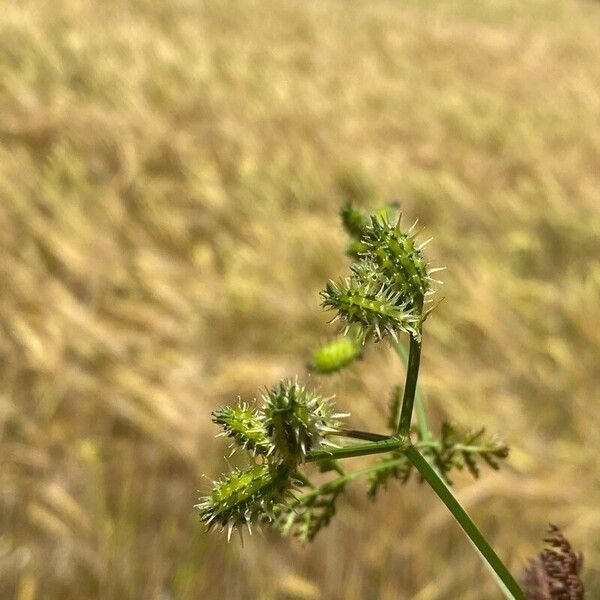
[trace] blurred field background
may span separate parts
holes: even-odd
[[[499,593],[470,546],[428,488],[393,486],[372,505],[358,482],[331,526],[309,547],[268,534],[228,545],[220,535],[205,536],[192,507],[211,479],[228,469],[209,412],[241,396],[248,400],[283,376],[304,374],[307,354],[331,332],[318,306],[318,289],[347,265],[336,211],[344,200],[369,208],[395,198],[436,237],[427,253],[449,268],[443,275],[445,301],[427,325],[422,381],[435,424],[449,414],[463,426],[485,425],[513,446],[507,467],[478,481],[457,477],[457,493],[516,573],[538,549],[548,521],[558,523],[586,557],[584,577],[590,599],[600,597],[600,10],[598,2],[540,0],[317,2],[215,0],[26,0],[1,3],[0,33],[0,598],[45,599],[495,599]],[[383,422],[390,387],[404,377],[398,361],[383,345],[341,377],[311,379],[326,392],[334,389],[356,428]]]

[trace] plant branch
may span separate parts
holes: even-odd
[[[421,441],[427,441],[431,439],[431,435],[424,403],[424,398],[419,386],[417,386],[414,399],[414,406],[418,421],[418,427]],[[408,353],[403,344],[398,340],[390,337],[391,346],[406,366],[408,363]]]
[[[332,492],[336,490],[340,487],[360,477],[369,475],[375,472],[391,468],[404,462],[404,456],[394,458],[376,463],[364,468],[349,472],[318,487],[298,497],[297,502],[301,503],[311,498],[320,494]]]
[[[306,458],[306,462],[313,462],[322,460],[326,460],[357,457],[388,452],[395,450],[403,450],[411,443],[407,436],[395,436],[393,437],[388,437],[382,440],[361,444],[351,445],[346,447],[312,451],[307,454]]]
[[[356,430],[347,430],[345,429],[340,431],[338,435],[341,437],[344,437],[363,440],[370,441],[380,441],[390,439],[391,435],[386,435]]]
[[[508,600],[526,600],[525,596],[519,585],[498,556],[444,481],[419,451],[412,445],[404,450],[404,454],[419,471],[441,500],[445,504],[493,573],[497,582]]]
[[[406,379],[402,404],[396,431],[398,435],[409,436],[418,377],[419,372],[421,348],[421,341],[414,336],[410,336],[409,351]]]

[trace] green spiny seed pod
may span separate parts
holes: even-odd
[[[222,431],[218,436],[226,436],[231,438],[241,447],[252,453],[264,455],[268,454],[270,444],[268,436],[259,415],[257,410],[251,408],[245,403],[232,408],[228,406],[224,407],[213,413],[213,422],[222,427]]]
[[[363,342],[372,337],[378,342],[387,334],[397,338],[397,332],[406,332],[419,338],[419,323],[420,319],[408,302],[373,266],[365,261],[361,261],[352,266],[353,275],[337,283],[330,281],[321,293],[323,307],[327,310],[336,310],[338,314],[333,320],[341,318],[350,326],[355,323],[361,327],[360,336]]]
[[[264,397],[265,405],[263,411],[264,425],[272,443],[272,454],[278,461],[294,467],[303,460],[310,450],[325,446],[335,446],[327,438],[339,430],[339,419],[345,415],[333,412],[332,398],[324,398],[295,381],[285,379],[275,387],[267,391]]]
[[[339,336],[327,342],[316,349],[308,365],[309,369],[322,374],[337,372],[347,366],[362,355],[362,348],[359,342],[351,336]]]
[[[368,225],[369,221],[368,215],[351,204],[348,203],[343,206],[340,211],[340,215],[344,228],[349,236],[356,238],[360,238],[362,236],[364,228]]]
[[[359,259],[368,249],[361,239],[370,221],[369,215],[351,204],[345,204],[340,211],[340,214],[344,228],[350,237],[346,251],[347,255],[354,259]],[[375,214],[375,217],[391,221],[397,219],[400,213],[398,203],[392,202],[378,209]]]
[[[366,247],[363,256],[377,265],[381,273],[387,277],[393,288],[402,296],[403,300],[410,303],[419,313],[422,309],[423,299],[431,287],[431,280],[426,261],[422,254],[422,249],[429,241],[420,245],[416,244],[415,237],[408,232],[404,233],[400,230],[401,216],[398,220],[396,225],[392,225],[387,218],[374,216],[364,230],[361,239],[362,244]]]
[[[200,512],[202,522],[210,529],[216,525],[228,528],[228,540],[234,528],[246,525],[250,528],[251,524],[263,519],[273,521],[273,508],[291,497],[291,490],[294,484],[290,469],[283,465],[277,466],[263,464],[252,466],[245,470],[235,470],[227,476],[219,481],[215,482],[211,491],[207,496],[202,497],[196,507]]]

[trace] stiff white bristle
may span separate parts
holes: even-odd
[[[417,246],[417,250],[421,251],[435,238],[431,237],[423,242],[419,245]]]

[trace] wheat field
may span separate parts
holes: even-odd
[[[600,592],[600,3],[568,0],[399,1],[182,0],[6,0],[0,13],[0,598],[45,599],[485,600],[499,597],[492,580],[444,508],[426,487],[393,485],[374,503],[367,501],[364,484],[355,483],[332,524],[308,547],[266,532],[239,544],[203,531],[192,505],[228,467],[209,412],[238,398],[250,399],[283,376],[304,376],[309,351],[332,332],[319,308],[318,289],[345,270],[344,243],[336,212],[345,200],[370,208],[393,198],[434,237],[427,254],[446,266],[442,303],[427,325],[421,381],[434,424],[449,416],[464,427],[482,425],[511,444],[511,456],[501,472],[485,471],[480,480],[456,477],[457,493],[502,557],[517,574],[539,547],[548,521],[558,524],[585,555],[584,579],[590,599]],[[384,421],[390,388],[403,379],[402,365],[382,344],[349,371],[331,378],[310,376],[310,383],[336,396],[356,427]]]

